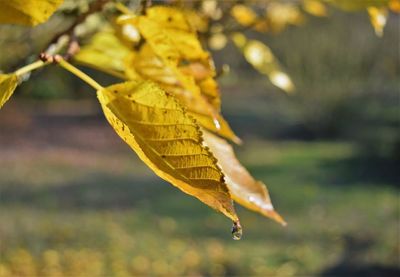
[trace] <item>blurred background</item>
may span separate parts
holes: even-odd
[[[127,276],[131,275],[172,276],[288,276],[309,275],[332,276],[400,276],[399,207],[400,156],[399,107],[400,69],[399,60],[399,16],[391,15],[382,38],[376,37],[365,13],[346,13],[332,10],[327,18],[309,18],[303,27],[291,27],[279,35],[247,33],[251,37],[267,42],[296,85],[296,94],[286,95],[248,65],[233,45],[213,53],[218,68],[227,62],[232,72],[219,78],[222,95],[222,112],[245,144],[235,148],[239,158],[254,176],[267,184],[276,208],[288,222],[288,227],[282,227],[268,219],[236,206],[245,231],[241,241],[233,241],[230,234],[231,223],[226,218],[155,176],[115,134],[102,115],[94,91],[80,80],[53,65],[33,74],[29,81],[21,84],[13,97],[0,112],[0,276]],[[32,31],[22,27],[0,26],[0,69],[9,72],[28,62],[26,58],[44,48],[52,36],[70,24],[69,19],[55,16],[48,24],[40,25]],[[100,73],[83,68],[102,84],[111,84],[117,80]]]

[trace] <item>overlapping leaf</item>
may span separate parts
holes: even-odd
[[[107,119],[116,132],[158,176],[169,182],[186,193],[196,197],[203,202],[223,213],[234,221],[239,221],[234,210],[228,189],[224,181],[223,173],[217,165],[215,158],[209,150],[202,145],[202,135],[197,124],[185,111],[183,107],[177,102],[173,96],[165,92],[154,83],[149,81],[141,82],[132,81],[111,86],[97,92],[99,100]]]
[[[0,23],[19,24],[25,25],[29,25],[33,26],[45,22],[52,15],[64,0],[0,0]]]
[[[205,144],[207,145],[218,160],[218,164],[221,168],[225,176],[225,180],[233,199],[240,204],[249,209],[258,212],[267,217],[271,218],[284,225],[286,224],[282,217],[274,210],[267,188],[263,183],[254,179],[250,174],[240,163],[235,156],[232,146],[227,141],[208,132],[204,131],[203,134]]]
[[[9,100],[18,84],[18,76],[15,74],[0,74],[0,110],[4,104]]]
[[[118,77],[125,78],[125,60],[128,56],[131,50],[121,42],[112,30],[106,29],[97,33],[92,37],[91,41],[87,44],[74,56],[74,60],[80,63],[97,69]]]
[[[240,142],[220,113],[220,98],[217,84],[213,78],[215,74],[215,70],[210,58],[210,54],[203,49],[195,33],[187,22],[184,14],[175,9],[157,6],[147,10],[147,15],[131,19],[146,40],[138,52],[132,55],[131,63],[127,67],[128,76],[140,76],[155,81],[166,90],[174,93],[177,98],[199,122],[203,126],[208,129],[236,142]]]

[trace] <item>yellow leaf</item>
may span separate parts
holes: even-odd
[[[18,78],[16,74],[0,74],[0,110],[4,104],[9,100],[18,84]]]
[[[227,42],[227,38],[225,34],[221,33],[214,33],[216,34],[212,34],[209,39],[208,42],[209,47],[213,50],[220,50],[224,48],[226,46]]]
[[[383,30],[386,24],[388,15],[389,13],[388,8],[384,7],[379,8],[377,7],[368,7],[368,12],[370,19],[372,25],[375,31],[376,35],[381,37],[383,34]]]
[[[200,4],[202,4],[201,8],[202,12],[203,13],[214,20],[219,20],[222,16],[223,15],[222,11],[220,7],[218,7],[218,1],[216,0],[205,0]]]
[[[174,185],[184,192],[197,198],[211,207],[221,212],[234,221],[238,221],[223,174],[216,163],[216,159],[208,149],[202,145],[202,134],[194,120],[187,114],[182,106],[177,102],[173,96],[165,92],[152,82],[148,81],[142,82],[133,81],[111,86],[97,92],[100,103],[107,119],[116,132],[158,176]]]
[[[154,6],[146,10],[146,18],[150,19],[151,21],[156,22],[163,26],[164,28],[181,30],[187,32],[193,31],[192,30],[189,23],[183,11],[169,7],[163,6]]]
[[[304,0],[303,3],[303,9],[310,14],[315,16],[324,17],[328,14],[326,6],[319,0]]]
[[[237,47],[242,50],[245,58],[252,66],[262,74],[266,75],[274,85],[280,88],[286,92],[290,93],[294,92],[295,87],[289,76],[282,70],[280,64],[277,60],[268,46],[261,42],[256,40],[248,40],[243,34],[239,33],[234,33],[232,38]]]
[[[47,21],[49,17],[53,14],[64,0],[0,0],[0,23],[29,25],[33,26]]]
[[[74,56],[74,60],[80,63],[121,78],[125,78],[125,60],[130,53],[130,49],[121,42],[112,30],[104,30],[95,34],[88,44],[81,48],[81,50]]]
[[[187,59],[191,60],[196,59],[209,59],[209,52],[204,51],[195,33],[179,29],[168,28],[163,25],[151,20],[146,17],[140,17],[138,24],[138,28],[157,55],[168,63],[176,63],[178,59]]]
[[[116,33],[123,42],[125,42],[128,47],[132,47],[132,45],[136,45],[140,41],[141,37],[139,31],[132,22],[135,22],[137,16],[131,15],[120,15],[115,21]]]
[[[389,5],[390,10],[396,13],[400,13],[400,0],[390,0]]]
[[[193,30],[203,33],[203,32],[207,32],[209,24],[208,19],[203,15],[193,10],[184,10],[183,13],[184,13],[187,20]]]
[[[249,26],[255,23],[257,19],[257,15],[253,10],[246,6],[246,5],[239,4],[234,6],[231,10],[231,14],[240,25],[245,26]]]
[[[204,143],[210,148],[212,152],[218,160],[218,164],[221,168],[225,176],[225,180],[233,199],[240,204],[249,209],[258,212],[267,217],[272,218],[283,225],[287,225],[283,219],[274,209],[266,186],[261,182],[254,179],[250,174],[240,163],[235,156],[232,146],[227,141],[209,133],[210,132],[203,131]]]
[[[268,75],[270,79],[271,83],[289,93],[293,92],[294,91],[294,87],[293,83],[290,78],[285,72],[278,70],[274,70],[270,72],[269,71]]]
[[[288,2],[282,3],[277,1],[275,2],[271,2],[268,6],[266,13],[266,17],[268,20],[271,31],[276,32],[280,32],[284,30],[288,25],[301,25],[304,21],[304,17],[300,10],[298,6],[293,3]]]

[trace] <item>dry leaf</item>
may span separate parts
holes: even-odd
[[[218,164],[221,168],[225,176],[225,180],[233,199],[240,204],[249,209],[260,213],[265,216],[273,219],[283,225],[287,225],[283,219],[274,209],[266,186],[261,182],[254,179],[249,173],[240,163],[235,156],[232,146],[227,141],[208,132],[204,131],[203,134],[205,144],[207,145],[218,160]]]

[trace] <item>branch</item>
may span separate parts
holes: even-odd
[[[85,21],[87,17],[102,10],[105,4],[111,0],[97,0],[89,4],[88,10],[77,17],[73,24],[65,30],[55,35],[51,40],[46,48],[41,55],[42,56],[46,53],[48,53],[44,55],[54,54],[52,53],[55,48],[62,48],[68,41],[68,49],[65,58],[69,58],[75,54],[79,49],[79,45],[77,40],[74,35],[74,31],[77,26]],[[63,38],[66,38],[66,40],[62,41]]]
[[[152,0],[141,0],[140,5],[140,14],[145,15],[146,13],[147,8],[151,7],[152,3]]]

